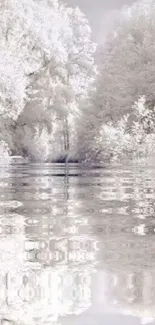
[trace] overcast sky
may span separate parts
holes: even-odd
[[[123,5],[131,5],[136,0],[67,0],[68,3],[72,5],[78,5],[87,16],[93,30],[93,35],[96,41],[102,42],[102,40],[107,32],[111,27],[115,16],[118,15],[119,11]]]

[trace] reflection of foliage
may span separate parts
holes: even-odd
[[[62,316],[79,314],[88,309],[94,300],[92,287],[92,283],[95,279],[95,290],[100,290],[104,300],[101,304],[108,306],[109,310],[114,308],[123,313],[141,316],[154,317],[155,296],[154,279],[155,273],[154,244],[154,219],[153,215],[155,204],[155,175],[154,170],[130,167],[112,168],[97,170],[85,171],[83,177],[69,177],[68,175],[76,174],[75,167],[69,167],[67,175],[64,166],[56,167],[45,164],[33,165],[14,166],[10,173],[10,177],[1,180],[0,192],[2,193],[0,210],[1,214],[0,227],[0,253],[1,259],[0,272],[1,300],[3,304],[0,315],[4,318],[15,320],[20,324],[23,320],[31,325],[52,323],[56,324]],[[96,283],[100,273],[97,268],[97,264],[106,276],[96,289]],[[143,237],[137,229],[144,224],[144,232]]]
[[[19,170],[20,165],[10,170],[10,177],[6,183],[2,182],[4,195],[0,207],[0,211],[3,216],[0,223],[0,249],[1,263],[0,267],[1,301],[1,307],[0,316],[4,319],[8,319],[19,324],[23,323],[26,324],[58,324],[58,316],[65,316],[71,314],[79,314],[84,311],[90,306],[91,293],[90,287],[91,283],[91,276],[94,268],[96,255],[96,250],[93,244],[93,240],[90,235],[85,238],[79,234],[79,227],[82,220],[76,216],[76,200],[70,198],[68,179],[49,177],[52,169],[47,165],[34,165],[29,168],[27,164]],[[27,177],[23,180],[22,177],[16,177],[26,168]],[[5,198],[10,198],[6,207]],[[38,175],[42,172],[42,176]],[[85,222],[88,218],[84,218]],[[12,181],[9,183],[11,177]]]
[[[104,211],[101,228],[102,228],[100,243],[101,257],[101,264],[104,260],[103,271],[107,273],[108,285],[106,294],[107,298],[107,304],[111,305],[111,309],[115,307],[120,312],[126,314],[133,315],[146,320],[152,320],[155,316],[154,308],[155,304],[155,292],[154,279],[155,281],[154,234],[155,186],[155,175],[154,170],[142,168],[124,168],[120,168],[112,169],[105,171],[105,177],[100,180],[100,191],[98,190],[97,194],[104,204]],[[142,224],[143,226],[143,237],[142,234]],[[95,193],[97,188],[93,189]],[[100,291],[104,290],[104,286]]]

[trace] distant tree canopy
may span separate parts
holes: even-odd
[[[97,90],[94,100],[100,116],[101,120],[107,120],[112,117],[114,121],[117,120],[125,113],[132,113],[132,106],[140,97],[144,95],[149,106],[153,107],[155,103],[155,20],[155,0],[144,0],[136,3],[129,8],[124,10],[121,17],[120,22],[117,26],[115,31],[107,40],[103,49],[102,55],[100,55],[101,62],[99,62],[100,68],[100,72],[96,82]]]

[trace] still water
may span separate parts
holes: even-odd
[[[94,169],[88,170],[75,165],[70,166],[47,164],[12,164],[10,167],[0,167],[0,324],[5,325],[19,324],[28,325],[117,325],[136,325],[150,323],[155,324],[155,179],[155,169],[144,167],[107,166],[103,169]]]

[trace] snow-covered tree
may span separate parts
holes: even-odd
[[[73,9],[61,4],[56,0],[45,0],[44,2],[33,0],[22,0],[6,1],[0,5],[0,19],[2,27],[0,33],[0,54],[4,60],[1,60],[0,71],[2,75],[0,93],[1,111],[5,122],[8,126],[10,137],[13,138],[14,146],[10,139],[11,147],[15,153],[22,148],[29,150],[27,141],[25,147],[23,143],[24,138],[29,138],[26,132],[31,133],[34,140],[38,139],[38,135],[48,131],[50,143],[56,140],[52,131],[56,123],[63,134],[59,138],[63,139],[64,150],[68,152],[71,147],[71,138],[74,144],[76,140],[71,136],[73,127],[75,130],[76,119],[80,119],[81,101],[88,96],[88,91],[94,79],[96,72],[93,56],[95,50],[95,46],[91,39],[91,30],[85,17],[77,8]]]
[[[94,101],[97,108],[99,117],[105,120],[111,119],[116,120],[124,114],[129,112],[131,115],[134,102],[144,95],[146,98],[146,102],[150,103],[150,107],[154,106],[155,100],[155,59],[154,55],[155,49],[155,44],[154,40],[155,36],[155,4],[154,0],[145,0],[135,3],[132,7],[124,9],[119,23],[113,34],[107,40],[104,46],[103,52],[101,56],[101,61],[100,73],[97,82],[97,92]]]
[[[67,151],[70,149],[71,128],[75,128],[75,124],[74,121],[80,116],[80,102],[83,97],[86,97],[91,83],[95,75],[93,55],[95,47],[91,40],[91,32],[86,19],[82,13],[77,9],[72,9],[62,5],[57,5],[57,10],[58,22],[52,22],[52,16],[56,9],[52,10],[51,3],[47,10],[52,14],[49,16],[49,20],[43,16],[42,20],[45,25],[45,32],[47,44],[45,42],[42,47],[43,39],[39,40],[38,46],[40,46],[43,53],[43,65],[32,77],[32,81],[28,90],[29,96],[29,100],[27,103],[23,112],[19,118],[18,125],[28,124],[33,126],[37,123],[40,127],[41,132],[44,126],[51,133],[55,123],[59,125],[60,131],[63,130],[63,134],[64,150]],[[54,38],[56,51],[53,50],[52,42]],[[55,28],[57,28],[57,38],[55,41],[56,33]]]
[[[92,145],[90,147],[88,142],[88,148],[85,152],[85,160],[89,163],[103,163],[107,161],[120,161],[128,159],[136,159],[143,158],[149,161],[153,160],[155,153],[155,129],[154,125],[155,107],[150,110],[150,109],[146,103],[146,99],[143,95],[133,106],[133,110],[135,118],[131,125],[130,114],[126,114],[120,119],[116,122],[110,121],[102,124],[92,141]]]

